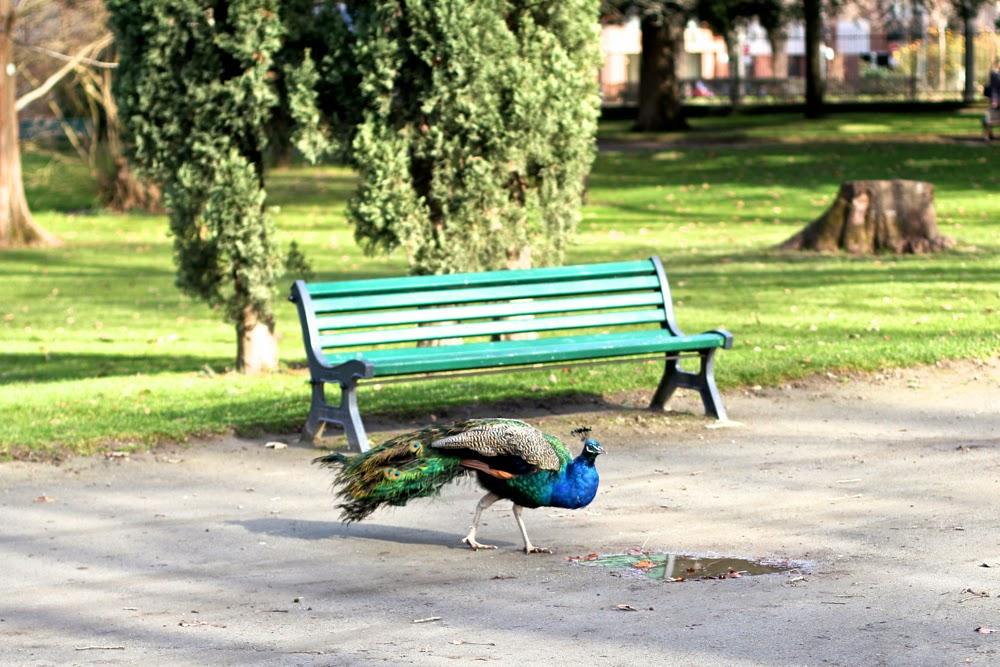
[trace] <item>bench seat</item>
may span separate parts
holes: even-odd
[[[640,330],[603,334],[549,337],[530,340],[509,340],[414,348],[397,348],[324,355],[327,364],[333,367],[354,359],[371,364],[374,377],[494,368],[509,366],[579,361],[583,360],[659,353],[693,351],[709,348],[720,348],[726,345],[726,334],[719,332],[677,336],[665,330]]]

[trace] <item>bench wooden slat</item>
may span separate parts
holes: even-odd
[[[530,340],[470,343],[458,346],[372,350],[363,352],[325,355],[329,364],[338,364],[355,358],[373,363],[375,377],[462,370],[542,363],[568,362],[587,359],[694,350],[723,347],[725,340],[723,335],[714,333],[675,336],[664,330],[644,330],[601,335],[558,337]]]
[[[445,339],[520,333],[576,329],[662,322],[665,316],[664,309],[655,309],[611,312],[585,315],[492,321],[460,324],[377,330],[322,336],[318,337],[322,349]]]
[[[655,274],[655,268],[649,260],[632,261],[533,269],[525,271],[493,271],[478,273],[462,273],[427,276],[414,276],[333,282],[311,283],[307,285],[309,293],[314,300],[328,297],[345,296],[359,296],[398,293],[410,294],[417,291],[498,285],[512,285],[592,278],[623,277]]]
[[[462,306],[368,312],[357,314],[316,318],[318,331],[327,331],[367,327],[430,323],[553,313],[587,311],[646,306],[658,306],[663,304],[662,292],[643,292],[589,297],[523,300],[485,305]]]
[[[353,312],[357,311],[446,304],[456,304],[538,297],[594,294],[659,289],[660,285],[656,275],[630,277],[578,280],[571,280],[549,283],[501,285],[486,287],[447,289],[409,293],[380,294],[368,296],[316,299],[312,301],[314,313]]]

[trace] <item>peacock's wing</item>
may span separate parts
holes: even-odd
[[[541,431],[523,422],[512,420],[472,420],[463,423],[457,431],[432,442],[431,447],[438,449],[465,449],[486,457],[515,456],[538,469],[556,471],[560,470],[562,462],[554,447]]]

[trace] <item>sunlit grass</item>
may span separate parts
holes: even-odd
[[[826,141],[809,146],[779,145],[696,148],[678,146],[656,153],[602,153],[591,176],[585,215],[567,262],[590,262],[661,255],[670,274],[681,327],[692,332],[724,326],[735,332],[736,348],[721,354],[717,372],[724,393],[741,384],[772,384],[819,371],[865,370],[991,355],[1000,350],[996,321],[1000,303],[1000,189],[996,149],[988,146],[889,142],[877,144]],[[300,333],[293,307],[282,298],[276,307],[284,372],[256,379],[231,373],[235,333],[208,307],[179,293],[174,286],[171,242],[164,216],[109,214],[95,210],[87,172],[69,157],[35,152],[25,160],[30,199],[38,221],[66,241],[61,249],[4,251],[0,264],[5,296],[0,305],[0,455],[56,455],[226,431],[297,430],[308,410],[308,388]],[[941,230],[960,241],[956,251],[933,257],[881,257],[870,259],[776,253],[770,249],[823,210],[844,178],[917,178],[934,182]],[[296,240],[302,245],[322,280],[404,274],[402,256],[369,258],[358,250],[343,211],[355,178],[345,167],[280,169],[269,176],[270,202],[277,206],[281,244]],[[455,405],[529,396],[543,403],[566,391],[601,396],[638,388],[652,390],[659,375],[659,364],[628,364],[480,377],[472,380],[367,387],[360,398],[364,411],[425,416]],[[914,119],[890,117],[882,123],[895,127]]]

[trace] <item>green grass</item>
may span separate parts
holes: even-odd
[[[689,119],[691,130],[683,133],[675,132],[634,134],[630,132],[631,121],[612,121],[602,123],[599,133],[600,139],[626,142],[656,140],[694,143],[708,141],[782,142],[786,143],[891,141],[912,142],[932,142],[979,138],[980,121],[983,111],[977,108],[951,112],[924,112],[908,114],[892,114],[872,112],[845,113],[816,120],[807,120],[800,114],[781,113],[775,114],[740,114]]]
[[[585,218],[567,261],[587,262],[661,255],[668,269],[681,326],[692,333],[724,325],[735,333],[737,347],[722,354],[716,370],[724,393],[738,385],[776,383],[820,371],[867,370],[994,355],[1000,348],[996,324],[1000,301],[1000,189],[996,147],[922,142],[861,143],[850,137],[803,146],[774,143],[752,147],[672,147],[653,153],[601,154],[590,179]],[[254,378],[230,373],[235,335],[215,311],[180,294],[173,285],[171,243],[163,216],[115,215],[95,210],[87,173],[69,157],[37,151],[25,160],[30,201],[39,222],[66,241],[61,249],[4,251],[0,265],[5,297],[0,304],[0,456],[51,457],[223,432],[288,431],[298,429],[307,412],[308,390],[299,328],[292,305],[282,300],[277,310],[283,373]],[[793,256],[769,250],[826,207],[842,179],[915,177],[935,183],[940,227],[961,242],[955,251],[932,257]],[[343,211],[355,179],[346,168],[319,167],[278,170],[269,177],[271,202],[279,207],[281,242],[299,241],[322,279],[387,276],[406,272],[402,256],[367,258],[357,249]],[[660,373],[658,363],[639,363],[480,377],[456,382],[369,386],[360,394],[364,412],[427,416],[458,404],[487,403],[524,396],[543,402],[567,393],[601,396],[635,388],[652,389]],[[822,121],[828,128],[870,122],[858,114]],[[913,118],[891,116],[881,122],[897,128]],[[795,118],[788,132],[806,133]]]

